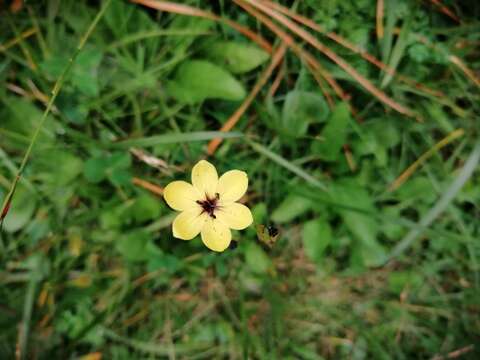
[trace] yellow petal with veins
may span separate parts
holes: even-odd
[[[193,167],[192,172],[192,184],[198,191],[201,195],[203,199],[206,193],[211,199],[215,196],[218,180],[218,175],[216,169],[212,164],[205,160],[201,160]]]
[[[217,219],[213,219],[209,217],[206,221],[202,230],[201,231],[201,237],[204,244],[210,249],[217,252],[221,252],[225,250],[229,246],[232,237],[231,232],[228,226],[222,222]]]
[[[221,205],[219,209],[215,213],[218,220],[219,220],[229,227],[235,230],[240,230],[244,229],[252,224],[253,218],[250,209],[244,205],[239,203],[231,203],[226,205]]]
[[[223,174],[220,178],[218,182],[217,191],[220,195],[220,199],[225,202],[233,202],[238,200],[244,195],[247,190],[248,184],[248,177],[246,173],[242,171],[238,170],[232,170]]]
[[[185,240],[190,240],[197,236],[202,230],[204,226],[207,219],[207,213],[201,213],[201,209],[195,209],[193,210],[188,210],[181,213],[174,219],[172,226],[173,232],[173,236],[180,239]]]
[[[180,211],[196,208],[198,206],[195,202],[200,199],[200,195],[196,189],[190,184],[184,181],[175,181],[168,184],[165,188],[163,194],[165,200],[169,206],[175,210]]]

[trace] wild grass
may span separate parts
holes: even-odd
[[[480,7],[476,2],[367,0],[363,1],[187,1],[179,3],[155,0],[87,2],[53,0],[36,3],[14,1],[12,10],[2,2],[0,30],[0,186],[2,246],[0,256],[0,358],[37,358],[126,359],[145,358],[194,359],[459,358],[478,358],[480,326],[479,313],[480,199],[478,166],[480,151],[478,143]],[[206,157],[220,170],[245,169],[251,182],[245,202],[253,211],[256,225],[273,225],[281,232],[271,248],[259,240],[254,227],[234,234],[239,246],[218,255],[207,250],[198,239],[188,242],[173,239],[170,228],[174,215],[161,198],[163,187],[173,179],[186,179],[193,164]]]

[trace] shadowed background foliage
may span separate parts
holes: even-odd
[[[33,2],[0,2],[0,203],[7,204],[26,151],[37,128],[39,133],[14,194],[1,234],[0,273],[0,358],[122,359],[151,358],[186,359],[302,359],[477,358],[479,354],[480,174],[475,171],[479,161],[480,3],[424,0],[298,1],[187,1],[176,3],[152,0],[98,2],[94,1],[53,0]],[[253,210],[256,226],[234,234],[237,246],[219,254],[207,250],[198,238],[187,242],[172,238],[170,225],[174,215],[161,198],[162,187],[174,179],[187,179],[193,164],[205,157],[220,170],[243,169],[250,177],[249,193],[241,200]],[[51,92],[81,42],[81,47],[57,93]],[[37,127],[52,95],[58,94],[41,128]],[[279,237],[270,238],[258,225],[275,226]]]

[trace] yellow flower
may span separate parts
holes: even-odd
[[[172,227],[174,237],[185,240],[191,240],[200,233],[203,242],[209,249],[219,252],[223,251],[229,246],[232,237],[230,229],[239,230],[244,229],[253,223],[252,215],[248,207],[237,202],[246,192],[248,185],[248,176],[244,171],[232,170],[225,173],[219,178],[215,167],[205,160],[201,160],[192,168],[192,184],[184,181],[173,181],[165,187],[163,195],[166,202],[173,209],[182,212],[174,219]]]

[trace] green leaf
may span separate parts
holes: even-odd
[[[99,92],[98,73],[98,68],[104,54],[99,50],[95,48],[86,48],[78,55],[77,60],[72,70],[70,77],[71,84],[75,89],[88,96],[93,97],[97,96]],[[40,68],[49,78],[54,79],[58,78],[69,62],[69,56],[65,54],[58,54],[47,59],[40,64]]]
[[[83,162],[80,158],[69,152],[55,149],[56,150],[47,150],[43,152],[41,156],[33,160],[32,164],[35,168],[36,172],[45,174],[45,179],[53,186],[58,186],[58,187],[67,185],[77,178],[77,176],[82,173],[83,167]]]
[[[37,126],[39,120],[42,116],[42,113],[38,107],[31,101],[24,98],[14,97],[5,97],[3,100],[3,105],[8,111],[7,115],[4,114],[0,121],[1,127],[15,133],[31,138]],[[37,142],[38,145],[46,146],[55,139],[55,130],[57,125],[54,119],[49,115],[46,120],[45,125],[39,135]],[[2,146],[5,146],[4,139],[2,135]],[[21,144],[23,149],[25,145]]]
[[[35,211],[37,203],[36,197],[23,185],[19,184],[16,189],[14,197],[12,201],[10,209],[8,214],[4,221],[4,227],[5,231],[12,233],[17,231],[21,229],[28,224],[32,217]]]
[[[369,214],[376,212],[373,201],[367,191],[356,181],[352,179],[344,179],[336,182],[332,188],[332,196],[335,202],[348,207],[354,207],[365,211],[365,213],[358,211],[338,209],[338,211],[349,231],[359,242],[361,255],[365,265],[370,266],[377,266],[384,262],[386,255],[385,249],[378,243],[377,239],[380,227],[376,219]]]
[[[265,221],[267,217],[267,208],[266,203],[262,202],[257,204],[252,208],[252,212],[253,218],[255,223],[261,223]]]
[[[150,195],[146,194],[142,194],[136,199],[134,204],[131,210],[133,212],[133,216],[137,222],[141,223],[150,220],[155,219],[159,217],[161,213],[162,204],[160,200]]]
[[[319,262],[323,257],[324,252],[332,240],[332,231],[330,225],[325,220],[321,219],[316,219],[305,223],[303,229],[303,241],[304,249],[306,254],[312,261]]]
[[[245,251],[246,263],[252,272],[260,274],[264,274],[271,268],[272,264],[269,258],[260,246],[253,242],[249,242],[246,247]]]
[[[99,50],[92,48],[83,50],[79,55],[72,73],[72,83],[75,88],[84,94],[90,97],[98,96],[99,92],[98,72],[98,68],[104,54]]]
[[[287,136],[292,137],[297,137],[304,136],[307,132],[308,127],[311,123],[324,122],[327,118],[330,112],[325,100],[322,95],[316,93],[298,90],[293,90],[287,94],[283,107],[282,114],[282,129]]]
[[[205,48],[204,53],[207,58],[213,62],[227,69],[233,73],[244,73],[252,70],[264,63],[269,58],[269,54],[256,46],[245,43],[230,41],[216,41]]]
[[[115,168],[110,172],[109,173],[109,179],[114,185],[119,186],[126,186],[130,184],[131,184],[132,176],[130,172],[128,170],[119,168]]]
[[[347,103],[339,103],[334,109],[327,123],[322,132],[320,141],[315,142],[312,146],[312,152],[319,155],[323,159],[327,161],[333,161],[337,160],[341,149],[346,140],[348,125],[351,119],[349,108]]]
[[[129,153],[125,152],[118,152],[108,155],[100,155],[92,158],[86,161],[84,167],[84,175],[89,182],[97,183],[103,180],[107,177],[116,185],[124,185],[130,182],[130,175],[127,170],[131,165],[131,158]]]
[[[421,176],[417,176],[410,179],[400,186],[396,191],[396,196],[399,200],[404,201],[415,201],[418,205],[423,202],[429,204],[433,203],[437,197],[437,193],[431,182],[427,177]]]
[[[275,223],[284,223],[289,222],[298,217],[302,215],[312,208],[312,204],[311,200],[301,196],[297,195],[288,195],[284,200],[274,211],[271,217]]]
[[[149,253],[147,247],[148,242],[151,241],[150,234],[146,232],[141,230],[137,230],[121,236],[116,244],[116,248],[127,260],[134,261],[142,261],[148,259]]]
[[[93,183],[97,183],[103,180],[106,176],[105,169],[107,165],[106,159],[100,157],[98,158],[92,158],[86,161],[84,165],[84,176],[88,181]]]
[[[174,80],[168,84],[168,90],[173,97],[182,102],[192,104],[201,102],[207,99],[220,99],[234,101],[240,101],[246,96],[246,92],[242,84],[228,72],[222,68],[208,61],[194,60],[183,62],[178,69]]]

